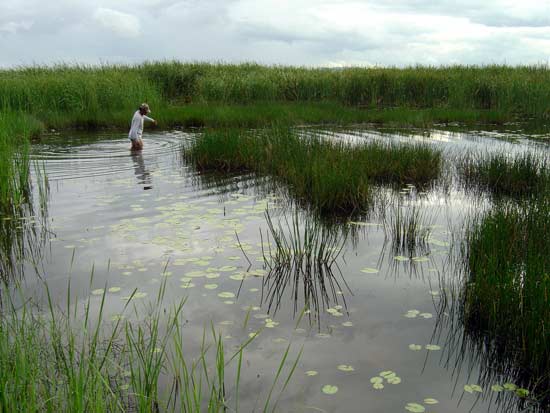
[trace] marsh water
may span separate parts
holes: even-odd
[[[23,276],[26,293],[40,295],[45,280],[56,303],[65,305],[69,277],[73,294],[98,306],[106,289],[106,319],[119,318],[130,294],[138,311],[123,314],[138,321],[147,303],[155,299],[160,285],[166,282],[165,306],[185,298],[183,329],[190,357],[197,357],[204,331],[213,327],[221,332],[228,355],[259,330],[259,334],[244,350],[240,402],[241,411],[261,411],[285,350],[291,344],[286,372],[303,348],[296,370],[278,402],[278,412],[394,412],[407,411],[446,412],[523,411],[514,393],[493,393],[490,386],[515,380],[488,370],[473,347],[455,345],[463,333],[450,312],[441,310],[442,281],[461,276],[456,257],[464,223],[471,214],[481,211],[491,200],[463,191],[451,177],[447,183],[420,191],[413,188],[379,189],[385,200],[370,214],[339,224],[343,248],[334,265],[326,296],[318,292],[318,306],[304,313],[303,284],[297,283],[295,294],[291,278],[285,288],[272,289],[264,255],[272,246],[265,212],[286,231],[287,222],[308,220],[308,213],[290,202],[284,191],[265,178],[258,179],[250,175],[214,176],[198,174],[182,155],[186,147],[201,131],[175,131],[146,134],[144,152],[132,155],[123,133],[51,133],[32,146],[34,182],[47,175],[49,192],[34,197],[41,211],[39,253],[27,258]],[[548,152],[547,146],[524,139],[520,132],[389,131],[361,128],[323,131],[328,138],[360,142],[377,139],[405,142],[422,141],[442,149],[448,160],[465,151]],[[406,253],[393,246],[387,221],[397,208],[418,208],[429,234],[424,245]],[[233,370],[229,367],[227,393],[231,396]],[[463,391],[467,384],[479,384],[482,391]]]

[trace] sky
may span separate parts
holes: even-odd
[[[138,63],[155,60],[171,60],[232,63],[251,62],[266,64],[333,67],[352,66],[392,66],[470,64],[550,64],[550,0],[223,0],[0,0],[0,67],[10,67],[61,63],[76,64]]]

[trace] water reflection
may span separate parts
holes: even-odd
[[[150,171],[146,167],[142,152],[141,150],[131,150],[131,156],[133,161],[134,173],[136,177],[139,184],[143,185],[143,190],[148,190],[153,188],[152,183],[152,179]]]

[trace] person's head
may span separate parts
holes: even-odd
[[[146,103],[142,103],[139,108],[141,115],[146,115],[150,113],[151,112],[148,104]]]

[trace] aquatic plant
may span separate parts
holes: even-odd
[[[45,290],[48,306],[44,311],[22,294],[22,290],[3,285],[0,315],[0,406],[3,411],[16,412],[72,411],[77,412],[133,411],[148,412],[213,412],[226,411],[229,407],[239,412],[238,394],[244,348],[255,338],[250,338],[239,346],[233,354],[226,354],[221,338],[213,328],[211,340],[205,329],[199,353],[193,360],[184,346],[181,328],[184,299],[168,308],[162,303],[167,285],[163,283],[145,318],[146,322],[132,321],[127,315],[139,293],[135,291],[129,297],[123,311],[108,323],[104,320],[107,287],[88,297],[83,307],[74,302],[69,281],[65,309],[58,309],[46,284]],[[299,355],[288,369],[286,363],[290,353],[290,344],[284,353],[270,392],[266,397],[266,407],[272,403],[273,389],[281,377],[285,380],[280,390],[284,391],[296,367]],[[228,394],[226,367],[236,362],[235,394]],[[173,384],[168,395],[159,392],[161,376]]]
[[[289,127],[274,126],[267,129],[252,132],[243,130],[208,130],[183,153],[201,171],[216,170],[226,172],[238,172],[249,171],[264,175],[270,175],[286,185],[295,198],[310,205],[318,211],[344,214],[364,212],[373,206],[373,189],[371,183],[428,185],[440,175],[442,161],[440,151],[424,144],[399,145],[388,143],[371,142],[354,146],[346,143],[328,139],[324,135],[313,133],[301,136]]]
[[[550,176],[548,158],[543,155],[537,155],[530,152],[511,155],[502,153],[496,153],[488,155],[468,153],[457,160],[458,173],[463,185],[467,188],[473,188],[479,191],[488,191],[495,195],[523,196],[545,192],[550,184]]]
[[[496,360],[516,373],[520,384],[531,388],[546,404],[550,398],[546,392],[550,378],[548,374],[550,358],[549,348],[550,334],[548,327],[550,320],[550,304],[549,300],[550,282],[550,244],[547,239],[550,222],[550,199],[547,195],[517,203],[507,202],[497,204],[494,208],[476,219],[469,226],[463,248],[466,278],[460,289],[460,320],[466,331],[493,355],[492,360]]]
[[[290,220],[285,216],[275,224],[270,213],[267,209],[265,215],[268,231],[265,238],[267,246],[274,242],[274,249],[262,247],[264,261],[269,271],[264,278],[262,293],[262,300],[268,302],[268,311],[275,313],[280,306],[286,293],[290,296],[293,303],[295,314],[304,307],[311,317],[312,312],[320,323],[319,313],[323,310],[330,308],[331,301],[338,305],[339,299],[338,291],[342,292],[342,285],[347,285],[337,265],[336,261],[342,253],[347,237],[337,226],[331,227],[322,224],[315,216],[302,215],[296,209]],[[340,273],[343,282],[341,286],[333,269]],[[262,246],[264,237],[261,232]],[[340,298],[344,300],[342,294]]]

